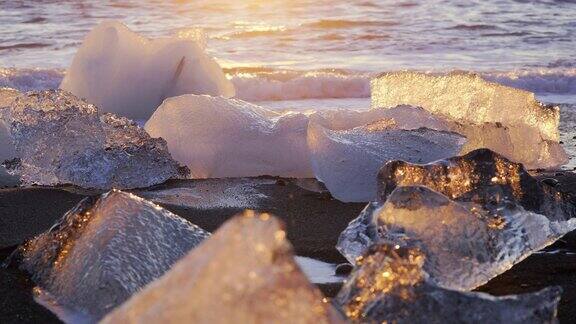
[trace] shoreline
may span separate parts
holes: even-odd
[[[273,177],[188,180],[170,180],[163,184],[144,189],[130,190],[135,194],[151,200],[174,213],[211,232],[215,230],[229,218],[245,209],[251,209],[272,213],[284,221],[288,238],[292,244],[296,255],[334,264],[347,262],[334,247],[342,230],[364,209],[365,203],[343,203],[333,198],[315,182]],[[37,187],[0,189],[0,199],[5,205],[0,210],[0,261],[5,260],[19,244],[48,229],[67,211],[85,197],[101,193],[67,186],[55,188]],[[537,252],[476,290],[496,295],[527,293],[552,285],[561,285],[564,289],[559,308],[560,323],[568,323],[576,319],[576,230],[566,235],[543,251],[560,251],[555,253]],[[1,305],[0,322],[25,321],[59,322],[56,316],[34,301],[32,290],[33,284],[25,273],[12,267],[0,270],[0,295],[9,297]],[[538,173],[537,179],[555,183],[556,188],[573,196],[576,202],[576,173],[558,171]],[[321,283],[317,285],[326,297],[335,297],[342,283]],[[226,189],[236,192],[231,198]],[[207,202],[203,196],[216,198]],[[170,193],[162,196],[162,192]],[[197,203],[203,201],[203,206]]]

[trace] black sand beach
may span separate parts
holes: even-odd
[[[346,262],[334,247],[341,232],[351,220],[355,218],[364,207],[365,203],[341,203],[323,191],[303,189],[311,185],[303,185],[294,180],[265,177],[252,179],[175,180],[144,190],[134,190],[137,195],[150,197],[161,191],[183,188],[216,196],[223,193],[209,191],[225,189],[224,181],[234,187],[240,183],[251,188],[249,192],[241,194],[234,199],[244,200],[242,205],[226,206],[226,202],[213,202],[211,206],[196,207],[173,201],[169,203],[154,198],[160,205],[211,232],[218,228],[223,222],[245,208],[269,212],[281,218],[286,224],[287,233],[297,255],[309,257],[332,263]],[[86,196],[99,193],[69,187],[53,188],[0,188],[0,200],[4,204],[0,208],[0,260],[4,260],[17,245],[48,229],[69,209]],[[546,250],[551,252],[536,253],[477,290],[497,295],[501,295],[531,292],[552,285],[562,286],[564,290],[559,309],[559,318],[562,323],[569,323],[576,320],[576,244],[576,232],[567,235]],[[32,300],[32,284],[25,274],[13,267],[0,270],[0,323],[16,323],[59,322],[55,316]],[[564,192],[576,193],[576,174],[569,172],[539,173],[538,178]],[[335,296],[340,286],[336,284],[320,285],[321,290],[329,297]],[[258,199],[245,199],[254,194]]]

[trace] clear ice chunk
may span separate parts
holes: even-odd
[[[314,177],[310,165],[306,136],[308,117],[299,113],[282,114],[239,100],[201,95],[186,95],[165,100],[145,125],[145,129],[151,136],[164,138],[167,142],[172,156],[181,163],[188,166],[193,177],[198,178],[241,177],[265,175],[304,178]]]
[[[323,182],[334,197],[345,202],[365,202],[375,200],[377,195],[377,174],[382,165],[389,161],[400,159],[412,162],[425,163],[453,156],[459,154],[466,141],[464,137],[459,134],[422,128],[414,130],[397,129],[394,125],[394,120],[384,119],[374,123],[345,130],[330,130],[317,123],[311,122],[308,129],[308,143],[310,150],[313,171],[317,179]]]
[[[356,260],[371,244],[383,242],[401,246],[412,244],[419,247],[427,256],[424,267],[432,282],[443,287],[456,290],[467,290],[474,289],[507,270],[534,252],[541,249],[576,228],[576,208],[565,195],[531,177],[520,164],[514,163],[486,149],[481,149],[460,157],[455,157],[426,165],[418,165],[400,161],[389,162],[379,173],[380,201],[369,204],[361,214],[340,236],[338,248],[349,261]]]
[[[204,52],[202,45],[194,39],[183,37],[149,39],[135,33],[119,22],[110,21],[99,24],[88,34],[67,71],[60,87],[97,106],[105,112],[110,112],[136,120],[147,119],[162,102],[166,98],[189,93],[198,94],[221,95],[229,97],[234,96],[234,86],[226,77],[218,63]]]
[[[16,154],[14,144],[10,132],[10,126],[8,122],[2,113],[5,107],[9,107],[16,97],[20,96],[20,92],[14,89],[8,88],[0,88],[0,164],[4,161],[16,158]]]
[[[258,214],[248,211],[243,215],[235,217],[222,225],[214,235],[175,264],[173,268],[162,277],[145,288],[107,316],[101,323],[158,323],[162,322],[183,323],[337,323],[343,322],[339,313],[328,303],[324,302],[321,292],[311,284],[295,262],[290,245],[286,239],[283,227],[277,219],[267,214]]]
[[[171,157],[164,139],[153,139],[144,130],[128,119],[110,114],[101,115],[96,107],[85,102],[62,90],[49,90],[22,94],[14,97],[7,107],[0,108],[4,123],[8,126],[11,139],[15,145],[15,155],[21,159],[21,164],[12,171],[20,174],[24,184],[54,185],[59,184],[73,184],[81,187],[102,189],[146,187],[163,182],[170,178],[178,177],[183,171]]]
[[[555,168],[568,162],[568,156],[559,143],[559,127],[560,112],[558,107],[543,105],[536,100],[533,93],[505,86],[482,79],[479,75],[461,72],[452,73],[445,75],[437,75],[415,72],[396,72],[383,74],[371,82],[372,108],[394,107],[400,104],[419,106],[436,115],[456,124],[450,129],[464,135],[470,140],[465,152],[480,148],[489,148],[517,162],[523,163],[528,169],[545,168]]]
[[[562,289],[558,287],[549,287],[535,293],[498,297],[494,297],[483,293],[465,292],[444,289],[435,285],[428,280],[426,272],[422,267],[426,258],[423,252],[413,247],[403,247],[385,244],[375,244],[359,259],[354,270],[335,299],[352,322],[369,323],[557,323],[556,311]]]
[[[17,252],[21,259],[20,268],[31,274],[33,281],[52,295],[62,306],[82,313],[93,319],[97,320],[168,270],[175,262],[210,235],[209,233],[174,214],[150,202],[131,194],[119,191],[112,191],[99,197],[85,199],[69,212],[51,229],[23,245]]]

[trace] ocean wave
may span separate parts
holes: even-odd
[[[484,74],[484,77],[492,81],[500,83],[509,86],[526,90],[539,94],[553,93],[556,94],[576,94],[576,69],[568,69],[556,70],[542,69],[540,70],[514,72],[496,72]]]
[[[364,98],[370,96],[370,80],[372,76],[370,74],[348,73],[317,71],[307,72],[281,71],[279,72],[241,73],[233,75],[231,79],[236,87],[237,97],[244,100],[253,101],[290,100],[303,99],[336,98]]]
[[[366,27],[382,27],[393,26],[398,25],[398,22],[390,21],[361,20],[355,20],[333,19],[323,19],[307,24],[306,26],[314,28],[327,29],[339,29],[343,28]]]
[[[6,45],[0,45],[0,51],[3,50],[9,50],[28,49],[39,48],[46,47],[50,46],[50,44],[42,43],[16,43],[18,44]]]
[[[235,85],[238,98],[249,101],[267,101],[313,99],[370,98],[370,80],[377,74],[332,69],[308,71],[283,70],[255,67],[244,67],[224,70],[228,77]],[[506,85],[540,94],[576,95],[576,68],[549,69],[544,68],[522,71],[486,72],[480,74],[486,79]],[[51,89],[58,88],[63,78],[65,71],[61,69],[32,69],[0,68],[0,87],[9,87],[24,91]]]
[[[467,30],[471,31],[484,30],[492,30],[499,29],[498,27],[494,25],[484,24],[460,24],[453,26],[452,26],[445,29],[452,30]]]
[[[60,69],[27,69],[5,68],[0,68],[0,87],[5,87],[14,88],[23,91],[41,90],[58,88],[64,76],[64,70]]]

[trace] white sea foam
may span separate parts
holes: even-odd
[[[286,100],[328,98],[364,98],[370,96],[370,84],[371,74],[350,74],[334,72],[311,71],[307,72],[293,72],[280,71],[268,73],[239,73],[231,76],[232,81],[236,87],[238,98],[249,101]]]
[[[370,80],[376,74],[370,73],[356,73],[313,71],[278,71],[251,73],[244,71],[228,71],[227,76],[236,88],[236,97],[248,101],[268,101],[314,99],[359,98],[370,98]],[[486,79],[509,86],[530,91],[536,93],[538,97],[547,97],[551,94],[568,96],[572,95],[576,97],[576,68],[560,69],[538,69],[522,71],[510,71],[481,73]],[[12,68],[0,68],[0,87],[9,87],[24,91],[52,89],[58,88],[65,74],[64,69]]]
[[[58,88],[64,76],[64,70],[60,69],[46,69],[28,68],[24,69],[12,68],[4,68],[0,67],[0,87],[7,87],[16,89],[22,91],[45,90]]]

